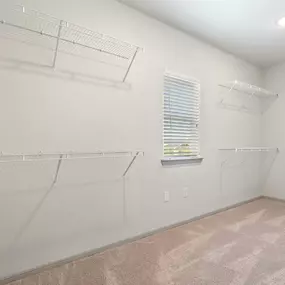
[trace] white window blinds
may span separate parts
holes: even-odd
[[[175,76],[169,74],[165,74],[164,79],[164,111],[163,142],[164,148],[163,150],[165,158],[194,157],[199,157],[199,135],[198,128],[200,113],[200,82],[190,79],[186,79]]]

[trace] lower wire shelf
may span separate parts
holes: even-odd
[[[52,161],[56,162],[55,174],[54,174],[52,182],[50,186],[35,207],[31,212],[27,219],[16,234],[14,239],[11,241],[11,245],[8,250],[18,242],[29,227],[32,222],[37,215],[51,192],[57,184],[60,170],[62,166],[62,161],[73,160],[73,161],[80,160],[92,159],[117,158],[128,158],[129,160],[126,167],[122,170],[123,188],[123,204],[124,214],[123,212],[124,221],[126,221],[126,189],[125,180],[126,176],[138,157],[140,156],[144,156],[144,151],[99,151],[97,152],[70,152],[48,153],[40,152],[36,153],[14,154],[5,154],[2,152],[0,152],[0,165],[4,166],[10,163],[12,164],[16,163],[27,164],[27,165],[32,162],[34,163],[48,161]]]
[[[243,152],[275,152],[279,152],[279,148],[267,147],[244,147],[240,148],[222,148],[218,150],[221,151],[226,151]]]

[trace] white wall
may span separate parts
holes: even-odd
[[[266,113],[263,117],[262,122],[262,140],[265,145],[278,147],[280,151],[272,165],[271,169],[264,191],[265,191],[265,195],[281,199],[285,199],[285,192],[284,188],[285,180],[284,174],[285,158],[284,154],[285,144],[285,137],[282,125],[285,117],[285,97],[284,99],[285,89],[284,79],[285,73],[285,63],[281,63],[272,67],[266,71],[264,76],[265,82],[265,86],[269,89],[274,90],[279,93],[279,97],[276,101]]]
[[[0,277],[8,276],[44,264],[61,259],[178,222],[260,195],[259,189],[251,185],[252,173],[241,167],[230,168],[221,176],[220,162],[222,158],[217,148],[224,147],[260,145],[261,117],[220,108],[217,104],[222,91],[217,85],[222,82],[237,79],[259,85],[261,78],[259,69],[243,61],[216,49],[112,0],[49,0],[26,0],[21,3],[55,16],[117,37],[144,47],[144,52],[140,53],[128,78],[130,88],[107,87],[96,83],[89,83],[59,76],[58,70],[52,71],[42,68],[33,68],[7,61],[5,53],[22,54],[23,50],[3,39],[0,48],[1,59],[0,68],[1,103],[0,108],[0,150],[4,152],[36,152],[40,150],[48,152],[69,151],[119,150],[138,149],[145,151],[145,157],[139,159],[127,178],[126,207],[127,221],[123,220],[123,185],[121,179],[117,179],[127,161],[108,162],[104,161],[63,165],[57,186],[48,197],[44,204],[19,241],[13,243],[16,235],[47,190],[56,166],[50,163],[25,166],[11,165],[1,166],[0,231]],[[186,166],[162,167],[160,160],[162,151],[162,109],[163,73],[165,69],[199,79],[202,87],[201,102],[201,152],[204,159],[203,164]],[[170,202],[164,203],[164,191],[170,191]],[[189,198],[183,198],[184,186],[189,188]],[[16,1],[2,0],[1,6]],[[42,57],[48,60],[49,56],[43,53]],[[39,57],[40,53],[35,51],[35,57]],[[96,184],[89,182],[100,179]]]

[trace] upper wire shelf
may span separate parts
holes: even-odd
[[[219,86],[229,89],[231,91],[237,91],[246,94],[250,96],[254,96],[258,98],[264,98],[277,97],[279,96],[278,93],[273,92],[254,85],[243,82],[236,80],[232,81],[230,81],[223,84],[219,84]]]
[[[242,148],[223,148],[218,150],[222,151],[226,151],[243,152],[279,152],[279,149],[277,148],[260,147],[259,147],[246,147]]]
[[[92,51],[98,52],[118,58],[127,62],[126,72],[123,77],[122,81],[125,82],[137,54],[142,48],[108,35],[87,29],[78,25],[62,20],[35,10],[29,9],[23,6],[16,6],[16,8],[7,10],[4,18],[0,18],[0,23],[13,28],[32,33],[41,37],[50,38],[55,40],[54,53],[54,58],[51,67],[55,68],[56,64],[58,53],[62,51],[69,52],[71,47],[65,47],[65,44],[71,44],[72,46],[79,47]]]

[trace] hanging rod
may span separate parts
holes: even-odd
[[[127,152],[119,151],[114,151],[116,152],[110,151],[112,152],[81,152],[51,153],[47,153],[41,152],[37,153],[17,154],[8,154],[0,153],[0,163],[28,162],[50,161],[57,160],[74,160],[79,159],[81,160],[86,159],[109,158],[116,158],[131,157],[133,158],[139,156],[144,156],[144,152],[140,151],[134,151],[136,152],[131,151]]]
[[[243,152],[269,152],[274,151],[279,152],[279,149],[277,148],[258,147],[247,147],[243,148],[223,148],[218,150],[221,151],[226,151]]]
[[[231,81],[224,84],[219,84],[219,86],[225,88],[230,90],[228,91],[232,91],[232,90],[240,92],[248,95],[251,96],[260,97],[258,98],[267,97],[277,97],[280,95],[279,94],[265,89],[254,85],[236,80],[232,81]]]

